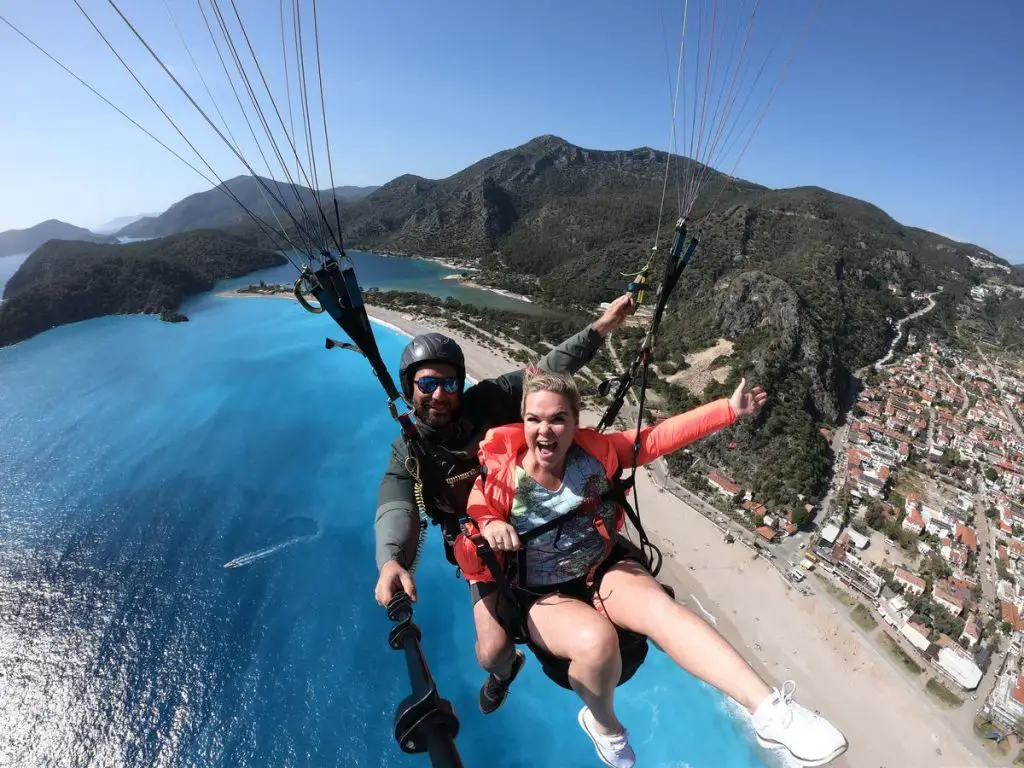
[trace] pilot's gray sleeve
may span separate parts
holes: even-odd
[[[379,483],[377,507],[374,523],[376,561],[378,569],[393,559],[405,568],[409,568],[415,559],[419,541],[420,523],[414,492],[414,480],[404,467],[405,447],[399,440],[392,447],[387,468]]]
[[[539,361],[539,368],[552,373],[570,373],[574,374],[591,361],[603,342],[603,337],[594,329],[593,325],[588,325],[585,329],[573,335],[551,350]]]
[[[603,342],[603,338],[594,328],[592,324],[565,340],[548,352],[537,364],[540,368],[551,373],[567,373],[574,374],[591,361]],[[525,374],[523,368],[501,376],[494,380],[497,385],[508,394],[513,404],[513,409],[517,410],[522,399],[523,388],[525,381]]]

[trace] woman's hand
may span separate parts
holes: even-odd
[[[520,549],[520,540],[514,527],[507,522],[496,520],[487,524],[480,532],[493,551],[512,551]]]
[[[759,386],[748,392],[746,388],[746,381],[744,377],[729,399],[730,405],[738,418],[757,414],[767,401],[768,396],[763,387]]]

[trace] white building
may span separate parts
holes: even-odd
[[[912,614],[903,595],[897,595],[892,598],[879,604],[879,611],[884,621],[895,628],[901,627]]]
[[[851,542],[859,549],[865,549],[868,545],[870,541],[869,536],[864,535],[856,531],[851,528],[846,532]]]
[[[840,528],[836,525],[832,523],[829,523],[822,528],[819,535],[821,540],[827,542],[829,545],[834,544],[840,533]]]
[[[976,665],[970,655],[958,647],[944,647],[939,650],[936,666],[942,671],[955,683],[965,690],[974,690],[979,684],[983,674],[981,669]]]
[[[922,652],[926,651],[930,645],[925,628],[912,622],[906,622],[900,629],[901,634],[915,647]]]

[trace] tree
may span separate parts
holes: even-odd
[[[997,509],[993,507],[988,507],[985,511],[985,516],[990,520],[994,520],[999,517],[999,513]]]
[[[868,526],[876,530],[880,531],[884,529],[886,524],[886,518],[884,512],[880,506],[876,508],[869,508],[865,514],[865,520]]]
[[[893,506],[898,510],[903,510],[905,507],[906,501],[904,496],[899,492],[894,490],[889,493],[889,499]]]
[[[798,528],[805,528],[811,521],[813,514],[811,511],[807,510],[805,506],[797,506],[793,511],[793,524]]]
[[[922,568],[931,574],[936,579],[948,578],[952,573],[951,569],[948,563],[939,556],[934,554],[930,554]]]

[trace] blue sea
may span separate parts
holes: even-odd
[[[410,692],[404,655],[387,647],[388,619],[371,597],[375,576],[372,527],[376,488],[394,433],[377,380],[359,355],[323,349],[323,337],[342,333],[324,316],[311,316],[289,301],[218,298],[210,293],[185,304],[192,322],[172,325],[142,316],[105,318],[56,329],[0,352],[0,766],[139,766],[429,766],[427,756],[402,754],[392,738],[395,707]],[[576,722],[576,696],[551,684],[531,658],[502,710],[485,718],[475,704],[483,675],[475,663],[468,593],[444,559],[434,530],[417,577],[421,598],[415,614],[431,670],[462,721],[457,744],[466,765],[523,768],[601,765]],[[654,648],[643,670],[617,693],[620,716],[630,729],[640,766],[753,767],[768,758],[720,695],[690,677]],[[395,370],[404,338],[378,326],[378,341],[388,364]],[[230,570],[222,566],[236,557],[246,564]]]

